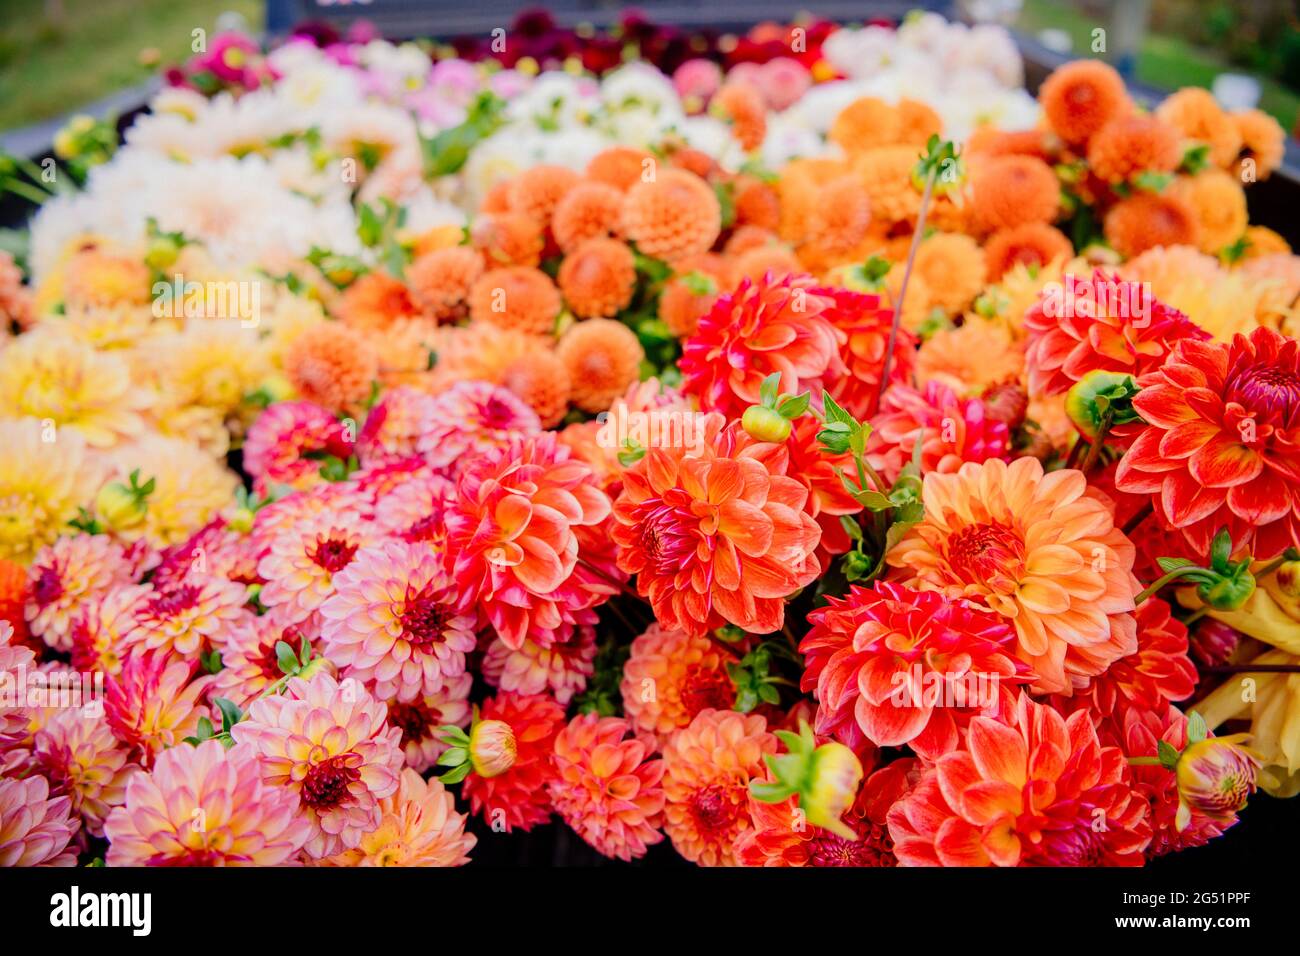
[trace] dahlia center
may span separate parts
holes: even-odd
[[[417,592],[409,585],[400,620],[404,639],[424,650],[441,641],[451,618],[450,609],[438,597],[434,588],[430,585]]]
[[[688,715],[692,718],[704,709],[730,710],[734,702],[734,686],[726,673],[718,669],[701,667],[699,664],[690,666],[686,672],[680,693],[682,704]]]
[[[351,755],[339,755],[327,759],[312,766],[302,784],[301,797],[303,804],[317,811],[329,810],[338,806],[348,798],[350,784],[360,779],[360,770],[355,765]]]
[[[315,545],[310,551],[308,556],[315,563],[328,572],[333,573],[340,571],[350,563],[357,550],[356,545],[340,539],[324,535],[318,535]]]
[[[865,831],[859,826],[859,840],[852,841],[828,832],[821,832],[810,841],[810,863],[817,867],[881,867],[897,865],[892,849],[892,841],[885,827],[868,824]]]
[[[694,519],[682,515],[670,507],[660,507],[650,514],[642,526],[640,545],[656,571],[662,574],[673,574],[681,569],[695,549],[695,543],[686,530]]]
[[[391,725],[398,727],[401,731],[401,743],[403,747],[409,744],[417,743],[431,736],[431,731],[437,722],[437,716],[422,702],[416,701],[407,703],[395,702],[389,704],[388,720]]]
[[[149,608],[153,615],[164,618],[174,617],[183,611],[196,605],[199,592],[199,588],[193,585],[182,585],[165,593],[156,596],[151,600]]]
[[[953,569],[966,579],[992,586],[1014,585],[1023,570],[1025,555],[1023,540],[1011,529],[998,523],[981,523],[967,526],[953,536],[948,543],[948,560]]]
[[[1229,379],[1225,397],[1230,401],[1235,401],[1250,410],[1267,412],[1270,417],[1292,425],[1291,418],[1300,410],[1300,378],[1294,370],[1275,366],[1255,366],[1243,368]]]
[[[726,788],[719,786],[710,786],[697,791],[691,797],[689,803],[690,811],[699,831],[708,834],[728,833],[735,823],[737,812],[735,803],[731,800]]]
[[[57,569],[49,567],[43,567],[40,572],[39,576],[33,587],[33,597],[38,606],[44,607],[59,599],[65,591],[62,581]]]

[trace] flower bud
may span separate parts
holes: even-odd
[[[747,433],[758,441],[780,443],[788,438],[792,430],[791,422],[777,411],[762,405],[751,405],[742,415],[742,426]]]
[[[1204,618],[1199,623],[1190,637],[1190,651],[1198,662],[1206,666],[1215,666],[1225,664],[1235,651],[1242,637],[1241,633],[1226,623],[1210,618]]]
[[[473,769],[480,777],[489,778],[505,772],[515,764],[517,751],[516,740],[510,725],[500,720],[483,720],[474,724],[470,733],[469,756]]]
[[[1197,594],[1205,603],[1218,610],[1238,610],[1249,600],[1256,588],[1255,578],[1247,572],[1243,574],[1223,575],[1213,583],[1201,585],[1197,590]]]
[[[96,512],[110,530],[122,531],[137,527],[143,522],[147,512],[147,500],[122,482],[110,482],[103,486],[96,497],[95,506]]]
[[[1243,808],[1256,787],[1256,774],[1263,761],[1254,751],[1239,744],[1245,735],[1234,735],[1229,737],[1207,738],[1188,745],[1179,756],[1175,771],[1179,800],[1175,821],[1176,828],[1181,832],[1190,824],[1192,813],[1197,814],[1217,823],[1230,823],[1234,814]]]
[[[839,742],[830,742],[815,749],[811,756],[809,772],[800,796],[800,805],[809,823],[849,840],[856,840],[858,835],[841,820],[842,815],[851,808],[856,798],[863,774],[861,763],[851,749]]]
[[[1132,398],[1139,391],[1131,375],[1095,370],[1087,373],[1071,387],[1066,396],[1065,407],[1067,415],[1081,435],[1090,440],[1097,438],[1109,411],[1111,424],[1123,424],[1139,420],[1132,407]]]

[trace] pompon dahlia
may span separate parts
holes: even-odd
[[[989,233],[1037,222],[1051,224],[1057,217],[1060,199],[1060,185],[1051,167],[1041,159],[1022,155],[1007,155],[988,158],[977,164],[971,175],[971,215],[975,226],[982,233]]]
[[[475,648],[475,616],[456,610],[457,598],[443,556],[418,543],[388,541],[360,550],[350,564],[332,578],[334,593],[320,607],[325,655],[341,669],[342,676],[360,679],[381,700],[411,701],[441,691],[447,679],[465,672],[465,655]]]
[[[749,781],[765,777],[763,755],[777,753],[777,738],[767,731],[766,720],[760,715],[708,709],[699,713],[688,726],[675,731],[663,748],[665,809],[664,829],[676,850],[689,861],[706,866],[730,866],[736,864],[735,842],[754,826],[749,809]]]
[[[717,239],[721,229],[721,210],[717,196],[704,180],[692,173],[679,169],[660,169],[653,179],[636,181],[624,196],[621,213],[622,234],[645,255],[669,261],[707,252]]]
[[[985,244],[985,257],[988,277],[991,282],[998,282],[1009,271],[1019,265],[1038,270],[1055,261],[1068,259],[1073,253],[1073,247],[1070,241],[1059,229],[1042,222],[1034,222],[996,232],[989,237]]]
[[[595,668],[594,661],[597,651],[595,631],[592,626],[575,627],[569,636],[555,641],[547,647],[527,640],[518,649],[512,649],[498,637],[488,647],[482,663],[482,674],[490,684],[505,691],[523,694],[551,693],[561,705],[567,705],[574,695],[584,690]]]
[[[401,386],[387,389],[369,411],[357,439],[356,450],[361,460],[367,465],[388,463],[416,456],[423,427],[428,418],[428,408],[433,399],[429,394],[410,387]]]
[[[1107,241],[1125,258],[1132,258],[1158,246],[1198,245],[1200,229],[1195,210],[1183,199],[1167,191],[1159,194],[1146,191],[1139,191],[1116,203],[1105,215],[1103,227]]]
[[[105,861],[110,866],[291,866],[312,831],[309,820],[297,812],[297,802],[291,789],[264,783],[256,750],[244,743],[227,750],[219,741],[207,740],[197,746],[181,745],[161,754],[151,772],[136,774],[127,785],[125,804],[114,809],[104,828],[110,843]]]
[[[961,399],[940,382],[930,381],[920,392],[905,384],[896,384],[886,391],[881,409],[871,421],[872,428],[867,447],[868,460],[887,482],[893,484],[905,465],[912,460],[918,441],[921,447],[921,472],[955,473],[965,462],[980,462],[995,458],[1008,458],[1010,451],[1008,425],[990,417],[983,401],[977,398]]]
[[[1242,149],[1246,158],[1255,163],[1255,175],[1258,180],[1267,179],[1276,168],[1281,165],[1285,153],[1286,133],[1276,119],[1259,109],[1237,111],[1230,116],[1242,140]]]
[[[1016,687],[1033,679],[1028,666],[1015,659],[1015,630],[1002,618],[980,606],[932,592],[921,592],[879,581],[871,589],[852,586],[846,599],[829,598],[829,605],[808,615],[812,628],[799,646],[807,661],[801,689],[814,694],[819,704],[815,729],[820,734],[832,736],[857,751],[864,737],[878,747],[909,746],[930,761],[959,746],[971,717],[982,715],[1005,721],[1013,709]]]
[[[468,314],[470,289],[484,272],[483,256],[475,249],[462,245],[430,252],[415,259],[408,268],[406,277],[411,289],[411,294],[426,316],[439,322],[454,322]]]
[[[470,317],[477,322],[486,322],[517,331],[537,335],[551,335],[563,305],[560,292],[547,274],[536,268],[514,266],[493,269],[483,274],[469,290]]]
[[[105,722],[90,718],[79,709],[60,708],[52,713],[35,735],[31,752],[32,767],[50,782],[54,793],[71,798],[72,811],[81,817],[86,830],[93,836],[103,836],[105,821],[111,810],[124,802],[127,783],[138,768]]]
[[[58,434],[33,417],[16,420],[0,420],[0,446],[6,453],[0,457],[0,556],[27,564],[41,547],[52,543],[68,530],[68,522],[78,517],[78,507],[89,506],[98,486],[98,468],[88,459],[84,439],[74,431]]]
[[[1132,787],[1123,750],[1101,744],[1087,712],[1078,711],[1066,719],[1047,705],[1036,703],[1021,694],[1011,726],[981,716],[971,720],[965,749],[941,756],[910,793],[889,811],[888,824],[901,866],[1141,866],[1151,837],[1146,800]]]
[[[22,779],[0,778],[0,867],[75,866],[77,861],[76,849],[70,845],[80,826],[79,822],[71,813],[70,799],[66,796],[50,796],[48,782],[41,775]]]
[[[521,399],[509,390],[479,381],[459,382],[436,396],[428,408],[417,444],[419,451],[436,467],[455,473],[473,457],[504,446],[515,435],[541,432],[541,424],[536,413]]]
[[[375,523],[391,535],[408,542],[423,542],[436,551],[443,552],[446,539],[445,512],[455,498],[455,484],[439,474],[413,476],[379,498],[375,512]]]
[[[469,863],[469,851],[478,843],[475,835],[465,833],[466,816],[456,811],[454,797],[437,778],[424,781],[417,772],[408,768],[401,771],[397,792],[379,801],[380,821],[376,827],[362,836],[359,845],[318,861],[324,866],[369,867],[391,866],[412,867],[452,867]]]
[[[540,264],[545,245],[543,232],[536,222],[526,215],[509,212],[484,213],[474,219],[469,229],[469,239],[472,246],[481,255],[481,260],[496,266],[509,266],[514,265],[535,267]]]
[[[39,551],[28,569],[29,594],[24,614],[31,633],[57,651],[70,651],[72,644],[72,628],[75,616],[85,604],[95,601],[116,586],[132,583],[132,577],[122,547],[106,535],[91,535],[82,533],[63,537]]]
[[[556,165],[537,165],[526,169],[510,181],[506,195],[511,210],[528,216],[543,227],[549,226],[555,208],[565,195],[581,181],[580,175],[571,169]]]
[[[547,786],[555,812],[589,844],[605,856],[626,861],[644,856],[650,846],[662,841],[664,835],[659,831],[664,805],[662,782],[664,761],[650,758],[648,745],[632,736],[632,729],[627,720],[590,714],[576,716],[555,739],[553,759],[556,773]]]
[[[379,358],[367,337],[356,330],[339,322],[328,322],[304,328],[292,341],[282,357],[286,376],[302,398],[334,411],[349,410],[365,400],[379,372]]]
[[[612,319],[594,318],[575,325],[566,332],[557,346],[556,355],[564,367],[570,384],[569,399],[580,409],[597,414],[608,409],[613,402],[637,382],[640,367],[645,355],[636,333],[622,323]]]
[[[734,293],[724,295],[700,321],[696,332],[684,342],[680,364],[684,394],[696,396],[705,411],[718,411],[730,418],[738,418],[749,405],[757,403],[762,380],[774,372],[781,372],[780,392],[794,394],[811,389],[816,396],[845,372],[841,352],[847,339],[839,324],[846,323],[851,309],[864,303],[866,298],[847,291],[818,286],[810,275],[774,277],[758,282],[742,281]]]
[[[339,513],[327,513],[306,518],[272,537],[269,551],[258,563],[258,573],[266,582],[259,596],[260,602],[268,608],[283,606],[289,621],[300,622],[307,620],[334,592],[334,577],[353,561],[360,550],[374,543],[380,535],[373,525]]]
[[[1156,110],[1156,117],[1178,129],[1185,138],[1209,146],[1209,161],[1215,166],[1226,168],[1236,160],[1242,145],[1241,133],[1231,117],[1221,108],[1211,92],[1205,88],[1185,87],[1166,97]]]
[[[567,193],[556,207],[551,225],[555,241],[563,252],[570,253],[589,239],[605,238],[618,234],[623,196],[621,190],[607,183],[592,181],[580,183]]]
[[[434,694],[406,702],[393,701],[388,704],[388,724],[401,730],[400,746],[403,752],[405,765],[421,773],[435,765],[437,758],[448,748],[439,735],[439,728],[448,725],[467,727],[470,721],[472,710],[468,697],[473,683],[473,674],[466,672],[446,680],[442,689]]]
[[[1121,492],[1149,495],[1157,511],[1171,527],[1181,530],[1196,555],[1206,555],[1217,530],[1227,527],[1237,550],[1250,553],[1258,560],[1269,560],[1300,540],[1300,345],[1269,328],[1257,328],[1248,336],[1236,335],[1231,343],[1180,341],[1164,365],[1143,377],[1133,405],[1146,423],[1120,462],[1114,483]]]
[[[312,857],[319,858],[358,846],[363,835],[380,822],[379,800],[396,791],[402,759],[399,730],[386,725],[386,707],[355,680],[337,681],[323,670],[310,679],[292,678],[283,695],[262,698],[250,704],[247,717],[231,730],[236,743],[250,743],[259,755],[264,782],[289,789],[299,797],[299,810],[311,824],[311,834],[304,847]]]
[[[463,610],[477,609],[483,621],[491,625],[506,644],[515,649],[530,639],[544,647],[552,643],[571,626],[595,623],[594,607],[618,590],[619,575],[606,534],[598,530],[610,514],[610,498],[596,486],[592,469],[557,442],[553,432],[516,440],[471,462],[459,478],[456,502],[447,515],[448,549]]]
[[[342,321],[357,329],[381,332],[399,321],[414,318],[421,312],[412,299],[411,291],[406,284],[380,269],[376,269],[362,275],[351,283],[338,301],[337,313]]]
[[[904,758],[892,762],[870,774],[863,783],[851,808],[841,819],[857,836],[852,840],[809,824],[794,795],[778,804],[764,803],[750,795],[749,808],[753,826],[737,840],[735,850],[738,862],[745,866],[802,867],[892,867],[898,865],[893,849],[893,843],[886,824],[889,808],[906,794],[918,773],[916,759]]]
[[[626,244],[615,239],[595,238],[582,242],[566,255],[560,267],[557,279],[561,293],[575,315],[581,318],[612,317],[629,305],[635,290],[637,278],[633,253]]]
[[[1201,251],[1216,256],[1244,237],[1249,221],[1244,189],[1237,176],[1218,169],[1206,169],[1192,176],[1179,177],[1167,188],[1171,197],[1182,200],[1192,209],[1197,221],[1197,242]]]
[[[1082,59],[1069,62],[1056,69],[1041,85],[1038,96],[1048,123],[1061,138],[1071,145],[1084,144],[1110,121],[1129,111],[1131,106],[1123,79],[1113,67],[1098,60]]]
[[[698,634],[727,622],[754,633],[771,633],[783,626],[785,597],[817,578],[821,568],[814,553],[820,539],[820,527],[805,510],[809,491],[788,473],[788,454],[783,446],[756,442],[734,422],[728,427],[722,416],[712,412],[699,424],[704,438],[696,448],[655,447],[624,473],[624,487],[614,507],[619,568],[637,576],[638,593],[648,598],[662,626]]]
[[[480,719],[501,721],[508,724],[515,738],[516,754],[513,766],[489,778],[471,772],[462,783],[462,795],[469,799],[473,813],[481,815],[495,829],[501,826],[508,833],[517,828],[527,831],[551,818],[552,807],[547,785],[557,775],[552,758],[555,739],[565,725],[564,708],[549,696],[501,693],[483,703],[480,713]]]
[[[626,146],[617,145],[606,148],[595,155],[587,164],[586,173],[589,179],[614,186],[621,191],[625,191],[641,180],[648,170],[654,169],[656,162],[655,157],[647,150]]]
[[[321,483],[319,454],[324,453],[346,460],[353,448],[343,425],[329,410],[311,402],[298,400],[272,403],[255,419],[249,430],[243,448],[243,467],[254,480],[254,490],[263,495],[274,485],[286,485],[295,489],[309,488]]]
[[[732,82],[724,85],[715,95],[710,106],[710,111],[715,111],[730,125],[732,134],[744,150],[753,151],[761,146],[767,132],[766,107],[762,95],[750,84],[742,82]]]
[[[1065,693],[1082,688],[1117,659],[1137,650],[1134,598],[1140,586],[1131,571],[1135,554],[1133,545],[1114,524],[1110,504],[1089,492],[1083,474],[1072,469],[1046,473],[1037,459],[1023,457],[1009,464],[999,459],[963,465],[956,474],[926,474],[922,494],[926,514],[885,557],[895,577],[910,587],[980,601],[1013,623],[1018,637],[1017,655],[1033,667],[1035,693]]]
[[[1100,370],[1140,376],[1161,366],[1175,344],[1185,339],[1206,340],[1211,337],[1180,312],[1159,302],[1144,283],[1125,281],[1097,270],[1089,279],[1066,274],[1062,287],[1044,293],[1023,319],[1029,342],[1026,354],[1030,393],[1052,395],[1064,393],[1090,371]]]
[[[919,382],[940,381],[961,396],[979,395],[989,387],[1011,381],[1019,381],[1024,372],[1025,364],[1022,347],[1003,324],[970,319],[957,328],[939,330],[924,342],[917,354],[916,373]]]
[[[184,737],[196,735],[199,718],[207,715],[201,700],[213,679],[209,676],[194,678],[196,667],[190,662],[170,659],[160,653],[127,657],[120,674],[106,678],[104,705],[107,723],[117,738],[130,749],[132,757],[148,768],[159,753],[182,742]]]
[[[1144,172],[1171,173],[1178,167],[1182,158],[1179,130],[1155,117],[1138,113],[1116,119],[1106,124],[1093,136],[1088,145],[1087,156],[1090,172],[1111,185],[1123,183]]]
[[[986,284],[986,264],[983,251],[972,237],[956,233],[936,233],[923,240],[918,247],[914,267],[930,291],[934,304],[951,316],[959,315],[969,307]]]
[[[735,702],[736,690],[726,666],[736,661],[735,655],[707,636],[666,629],[656,622],[632,642],[630,655],[624,666],[620,689],[624,712],[635,728],[665,740],[674,730],[687,726],[704,710],[729,711]]]
[[[233,628],[251,620],[252,614],[245,608],[248,592],[246,586],[209,574],[193,574],[163,590],[153,589],[134,604],[131,614],[134,624],[123,637],[126,652],[130,655],[153,652],[193,659],[203,650],[222,647]]]

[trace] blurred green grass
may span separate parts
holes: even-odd
[[[239,12],[253,29],[262,28],[264,0],[62,0],[63,18],[57,26],[45,18],[49,4],[36,0],[0,0],[0,131],[41,121],[80,108],[112,93],[147,79],[156,68],[140,64],[140,51],[153,47],[160,55],[160,66],[181,62],[191,54],[191,31],[199,27],[211,32],[219,15],[227,11]]]

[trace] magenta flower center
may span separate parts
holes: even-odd
[[[435,712],[420,701],[405,703],[390,703],[388,718],[390,724],[401,729],[401,743],[404,748],[407,744],[417,743],[432,736],[432,730],[439,720]]]
[[[318,535],[315,545],[309,549],[308,556],[313,562],[328,572],[333,573],[340,571],[350,563],[357,550],[356,545],[330,535]]]
[[[312,766],[303,782],[301,796],[302,803],[318,812],[338,807],[348,797],[350,784],[360,779],[360,770],[351,764],[358,762],[353,754],[335,756]]]
[[[1294,370],[1272,366],[1254,366],[1242,368],[1229,376],[1225,396],[1228,401],[1235,401],[1247,409],[1258,412],[1266,412],[1271,419],[1284,423],[1288,427],[1294,424],[1293,419],[1300,410],[1300,378]]]
[[[452,616],[450,609],[440,598],[438,589],[429,584],[416,593],[409,584],[400,620],[405,639],[421,648],[426,649],[441,641]]]
[[[43,567],[33,587],[33,597],[38,606],[44,607],[57,600],[63,595],[64,589],[60,574],[56,568],[50,567]]]
[[[1003,525],[988,523],[969,525],[953,536],[948,545],[948,559],[954,570],[969,580],[990,583],[1000,578],[1016,578],[1024,560],[1024,548],[1019,536]]]

